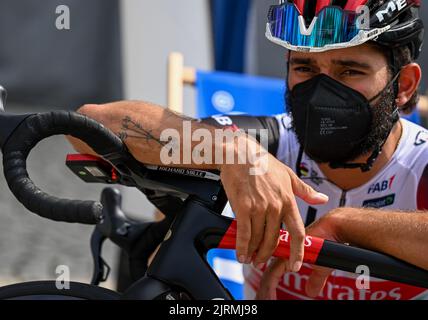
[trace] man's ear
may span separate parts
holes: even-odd
[[[402,68],[400,72],[399,83],[399,92],[397,96],[396,103],[399,108],[403,107],[411,99],[414,94],[418,89],[422,76],[422,72],[420,66],[416,63],[410,63]]]

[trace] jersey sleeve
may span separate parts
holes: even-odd
[[[255,138],[260,142],[260,136],[263,131],[260,130],[267,130],[268,135],[267,138],[268,152],[275,156],[276,156],[280,140],[280,128],[279,123],[276,117],[269,117],[237,115],[217,115],[209,118],[200,119],[202,122],[221,128],[229,127],[242,130],[250,134],[255,134]]]

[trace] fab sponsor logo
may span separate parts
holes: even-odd
[[[391,189],[393,185],[396,175],[393,176],[389,178],[389,179],[374,183],[370,186],[367,193],[370,194],[372,194],[386,191]]]

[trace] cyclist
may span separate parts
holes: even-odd
[[[427,131],[399,117],[399,111],[410,112],[417,103],[417,90],[421,77],[421,69],[414,61],[421,52],[423,25],[418,16],[420,1],[376,1],[358,0],[340,1],[320,0],[316,1],[294,0],[270,8],[267,34],[269,39],[289,49],[286,105],[290,108],[292,118],[287,114],[271,117],[223,116],[192,123],[194,129],[205,128],[213,131],[213,124],[244,129],[269,129],[269,164],[266,174],[254,176],[249,175],[249,167],[262,166],[260,162],[244,164],[211,165],[191,163],[194,167],[221,170],[222,181],[238,221],[238,240],[237,253],[239,261],[254,264],[245,266],[246,298],[254,298],[258,290],[265,264],[277,243],[279,224],[282,220],[290,231],[293,240],[290,261],[277,260],[271,264],[262,283],[259,298],[309,299],[304,285],[313,269],[309,266],[301,264],[304,242],[303,220],[307,225],[330,212],[355,212],[361,214],[371,207],[371,213],[384,212],[396,213],[428,211],[426,184],[428,177],[428,154]],[[159,138],[163,129],[174,128],[182,132],[184,118],[149,103],[124,101],[103,105],[85,105],[78,111],[104,124],[123,138],[131,153],[141,162],[160,164],[160,150],[164,144]],[[424,289],[373,279],[371,291],[358,290],[352,275],[335,270],[319,299],[406,299],[428,296]],[[76,140],[70,139],[79,152],[90,152],[87,146]],[[360,5],[366,5],[365,20],[358,19],[356,11]],[[229,148],[236,149],[236,143],[213,148]],[[256,143],[251,139],[244,137],[250,146]],[[369,27],[362,25],[369,20]]]
[[[428,191],[426,184],[428,165],[427,131],[400,119],[396,109],[411,110],[416,106],[417,98],[416,90],[421,76],[420,67],[412,62],[418,56],[422,44],[423,26],[417,15],[420,1],[288,1],[281,5],[270,8],[267,38],[289,49],[288,102],[292,113],[295,138],[288,139],[283,152],[284,162],[297,161],[299,170],[330,197],[329,205],[317,208],[299,205],[300,210],[305,210],[307,224],[338,206],[347,208],[336,209],[322,221],[329,221],[338,216],[344,217],[340,228],[345,236],[332,233],[324,236],[344,241],[348,232],[354,243],[383,250],[420,265],[426,263],[419,256],[420,242],[408,247],[409,241],[417,239],[417,235],[397,238],[401,245],[392,249],[383,236],[388,231],[394,235],[401,236],[412,229],[393,229],[393,219],[405,220],[398,216],[400,210],[408,213],[428,209]],[[258,298],[300,298],[315,297],[325,299],[397,299],[428,298],[425,290],[373,279],[371,290],[357,290],[353,276],[336,270],[327,281],[330,270],[317,267],[308,281],[312,269],[304,267],[299,274],[284,273],[287,268],[282,260],[272,261],[259,286],[261,272],[253,268],[247,271],[247,290],[254,294],[254,289],[259,289]],[[368,29],[358,30],[358,23],[354,25],[356,11],[366,13],[365,19],[371,23]],[[328,223],[320,222],[307,230],[312,234],[320,235]],[[414,217],[413,228],[421,231],[421,222],[414,213],[406,218]],[[366,122],[361,108],[369,107],[372,118]],[[310,37],[305,35],[312,24],[314,29]],[[376,209],[352,209],[348,207],[371,207]],[[297,159],[288,155],[299,152]],[[342,123],[340,117],[350,117]],[[366,224],[357,218],[366,218]]]

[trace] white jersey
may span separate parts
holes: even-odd
[[[321,178],[325,178],[318,165],[304,154],[301,165],[302,179],[316,190],[329,196],[329,201],[326,205],[312,206],[299,199],[297,201],[300,213],[304,222],[309,223],[338,207],[369,207],[390,210],[401,210],[405,211],[428,210],[428,130],[402,119],[403,133],[398,147],[389,163],[367,183],[355,189],[345,192],[333,184]],[[371,290],[360,290],[356,288],[356,275],[336,270],[329,279],[321,295],[315,299],[375,300],[399,299],[428,299],[428,290],[388,281],[372,278],[370,282]],[[280,124],[280,139],[277,152],[277,158],[291,168],[295,169],[300,146],[291,127],[291,119],[286,115],[281,115],[276,117]],[[305,264],[299,273],[286,273],[281,280],[277,291],[278,299],[309,299],[305,294],[305,284],[312,268]],[[244,266],[245,284],[245,296],[247,300],[254,298],[263,272],[251,266]]]

